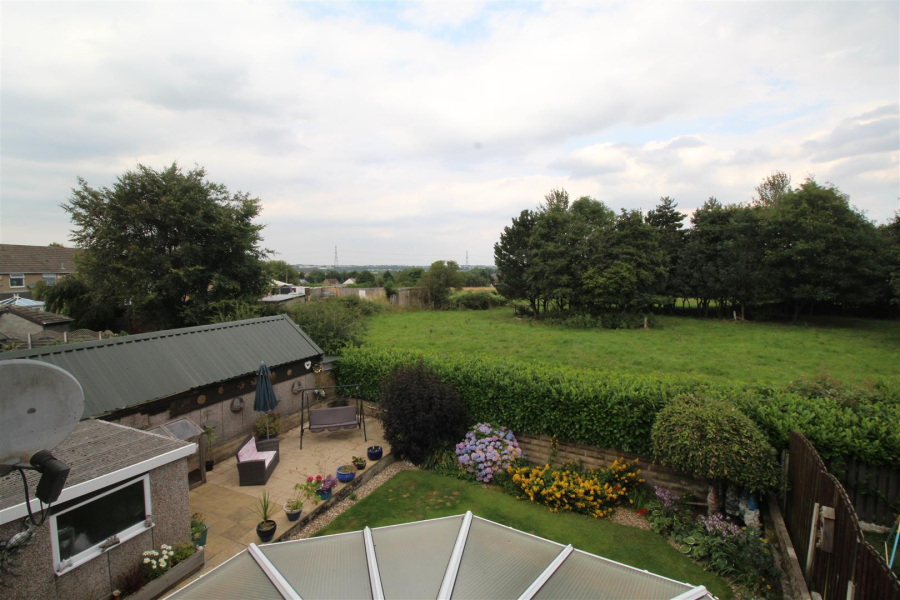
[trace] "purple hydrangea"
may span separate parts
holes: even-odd
[[[460,464],[470,473],[475,473],[477,481],[490,482],[497,471],[507,468],[511,462],[522,456],[522,451],[513,433],[505,427],[494,428],[488,423],[479,423],[468,432],[463,441],[456,445],[456,453]]]

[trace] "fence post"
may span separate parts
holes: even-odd
[[[808,581],[810,579],[814,555],[816,548],[815,542],[819,513],[819,503],[817,502],[813,504],[812,521],[810,530],[809,541],[805,571],[806,576]]]
[[[27,334],[28,349],[32,349],[32,334],[30,333]]]

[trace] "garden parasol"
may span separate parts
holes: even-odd
[[[257,412],[262,412],[266,413],[266,436],[269,437],[269,426],[268,413],[274,411],[278,404],[278,400],[275,394],[270,378],[270,372],[265,363],[261,363],[257,373],[257,379],[256,390],[253,409]]]

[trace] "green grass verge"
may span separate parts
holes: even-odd
[[[373,316],[366,339],[367,343],[378,346],[466,354],[486,354],[537,362],[553,362],[581,368],[613,369],[631,373],[670,373],[731,382],[785,384],[801,376],[812,377],[823,371],[844,382],[862,383],[866,380],[897,380],[896,356],[900,353],[900,322],[843,318],[814,319],[795,325],[772,323],[739,323],[683,317],[658,317],[659,328],[652,330],[575,330],[514,317],[510,308],[501,308],[484,311],[406,312],[386,312]]]
[[[366,526],[376,527],[461,514],[470,509],[477,516],[564,544],[571,544],[576,548],[679,581],[704,586],[721,599],[732,598],[732,591],[725,581],[687,559],[655,533],[571,513],[550,513],[545,507],[516,499],[500,491],[424,471],[402,471],[317,533],[323,535],[360,530]]]

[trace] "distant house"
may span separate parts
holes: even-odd
[[[29,333],[33,335],[45,331],[53,331],[58,333],[69,332],[73,319],[66,316],[45,311],[38,307],[7,305],[0,307],[0,331],[8,337],[22,339],[27,339]]]
[[[0,244],[0,298],[8,298],[15,294],[26,298],[31,296],[31,290],[38,281],[42,281],[48,285],[54,285],[58,279],[76,271],[75,256],[82,250],[73,248]]]
[[[334,286],[341,285],[339,281],[337,279],[333,278],[328,278],[330,279],[326,279],[323,281],[323,285],[329,285]]]
[[[348,278],[347,280],[343,282],[343,285],[352,285],[356,284],[356,280],[353,278]]]

